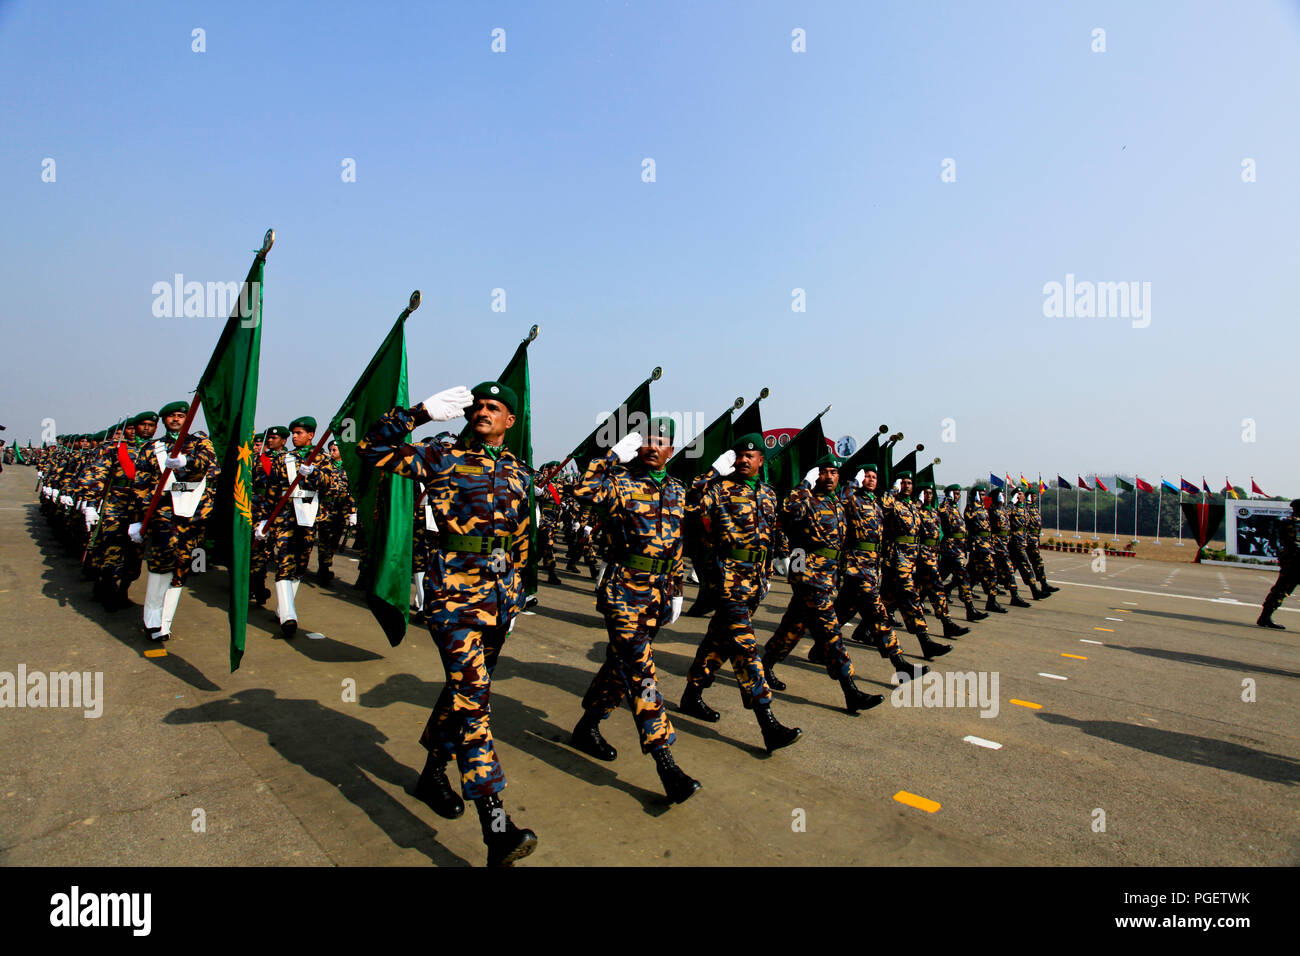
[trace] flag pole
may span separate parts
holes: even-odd
[[[1079,492],[1080,490],[1076,482],[1075,492],[1076,490],[1076,504],[1075,515],[1076,519],[1075,538],[1080,539],[1079,528],[1080,496]]]
[[[1181,508],[1183,491],[1182,488],[1182,479],[1180,474],[1180,485],[1178,503],[1179,526],[1178,531],[1178,538],[1176,546],[1183,546],[1182,538],[1183,516]]]
[[[1158,491],[1158,500],[1156,522],[1155,544],[1159,546],[1162,520],[1162,498],[1164,483],[1163,474],[1160,477],[1160,483]]]

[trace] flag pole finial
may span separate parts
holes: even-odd
[[[263,243],[257,254],[263,259],[269,252],[275,241],[275,230],[272,228],[268,228],[264,235]]]
[[[528,335],[524,341],[527,342],[531,342],[536,339],[539,332],[539,325],[535,324],[531,327]]]
[[[650,376],[650,381],[656,381],[661,378],[662,374],[662,367],[656,366],[653,370]]]
[[[743,407],[744,403],[743,396],[738,396],[733,403],[733,409],[739,409]]]
[[[766,398],[770,395],[770,391],[768,387],[763,387],[760,392],[756,401],[761,400]]]

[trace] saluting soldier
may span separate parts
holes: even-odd
[[[303,416],[291,422],[289,428],[292,449],[274,448],[269,452],[270,470],[254,471],[254,485],[262,484],[260,498],[255,499],[255,505],[260,504],[254,536],[271,539],[276,570],[277,613],[282,637],[292,640],[297,630],[296,592],[307,572],[319,503],[320,477],[316,466],[308,462],[317,425],[313,416]],[[267,523],[276,504],[286,496],[298,475],[302,476],[287,505],[280,510],[269,528]]]
[[[1032,489],[1025,493],[1025,520],[1024,538],[1029,560],[1040,589],[1048,594],[1061,590],[1048,583],[1040,548],[1040,537],[1042,530],[1042,520],[1039,504],[1039,493]]]
[[[771,711],[772,693],[767,683],[751,619],[769,588],[773,532],[778,522],[775,489],[759,479],[765,456],[762,435],[752,433],[741,436],[710,468],[693,482],[687,510],[697,516],[708,540],[706,552],[717,565],[707,573],[717,581],[719,602],[690,668],[687,685],[679,707],[683,713],[716,723],[721,716],[703,701],[702,693],[724,661],[731,660],[744,706],[753,709],[768,753],[797,742],[803,731],[782,726]]]
[[[827,674],[841,685],[847,713],[854,714],[883,703],[883,695],[863,693],[854,682],[854,669],[843,642],[834,604],[839,562],[845,539],[846,525],[843,506],[835,492],[838,485],[840,460],[829,451],[804,478],[804,484],[790,492],[782,508],[781,520],[789,548],[788,579],[793,591],[790,603],[775,633],[765,644],[762,661],[768,685],[781,692],[787,685],[775,675],[775,665],[783,661],[808,630],[816,645],[822,646]]]
[[[966,522],[959,508],[961,485],[954,483],[944,487],[945,497],[937,507],[941,525],[940,560],[939,568],[941,577],[952,576],[945,588],[945,595],[955,588],[966,610],[967,621],[973,622],[987,618],[989,614],[974,607],[974,595],[967,566],[968,532]]]
[[[950,618],[946,592],[943,587],[939,567],[939,549],[941,534],[941,521],[936,506],[932,465],[927,465],[917,476],[916,496],[921,525],[921,534],[917,551],[916,577],[918,586],[922,593],[928,596],[937,617],[942,621],[945,637],[958,637],[969,633],[969,628],[958,625]]]
[[[924,658],[928,661],[951,650],[951,646],[930,638],[923,612],[917,575],[918,549],[923,536],[923,526],[919,507],[912,497],[914,472],[911,467],[916,453],[912,452],[904,458],[899,469],[894,472],[899,490],[883,496],[882,504],[886,519],[886,531],[890,547],[887,571],[887,588],[894,597],[907,630],[918,638]]]
[[[1011,535],[1009,514],[1001,502],[1001,489],[992,486],[988,493],[990,501],[988,508],[988,514],[992,533],[993,559],[999,583],[1008,588],[1012,596],[1010,604],[1017,607],[1031,607],[1032,605],[1019,596],[1015,580],[1015,573],[1011,564],[1007,543]]]
[[[136,456],[132,524],[128,530],[132,540],[143,540],[140,524],[165,469],[172,470],[147,529],[148,572],[144,610],[144,625],[153,641],[168,641],[182,589],[191,569],[195,549],[202,544],[204,528],[214,506],[219,470],[215,450],[208,436],[190,431],[175,456],[171,454],[188,411],[188,402],[175,400],[158,410],[166,433],[163,437],[145,442]]]
[[[997,600],[998,590],[998,571],[992,521],[989,512],[983,504],[983,493],[981,488],[973,487],[969,490],[964,514],[970,547],[970,557],[968,568],[971,578],[981,584],[987,596],[985,611],[995,613],[1009,613]],[[1023,607],[1029,604],[1016,596]],[[1012,582],[1012,592],[1014,595],[1014,582]]]
[[[1038,588],[1028,553],[1026,538],[1028,526],[1028,517],[1024,502],[1024,492],[1018,489],[1012,493],[1013,502],[1005,509],[1009,523],[1010,536],[1007,540],[1011,562],[1020,573],[1035,600],[1045,599],[1051,595],[1049,591]]]
[[[499,796],[507,781],[496,755],[489,723],[491,678],[502,646],[524,605],[523,569],[527,566],[529,542],[528,477],[525,465],[504,445],[505,434],[514,423],[518,400],[512,389],[498,382],[485,382],[470,390],[460,386],[440,392],[411,409],[396,408],[386,414],[358,444],[358,454],[375,466],[424,483],[440,535],[424,586],[425,616],[446,673],[446,681],[420,742],[430,752],[415,792],[441,816],[452,819],[464,814],[464,802],[450,787],[444,766],[454,756],[458,763],[464,797],[475,801],[490,866],[507,865],[532,853],[538,840],[532,830],[517,827],[506,813]],[[416,427],[430,420],[447,421],[461,416],[467,407],[469,427],[450,449],[438,443],[407,444],[407,438]]]
[[[643,753],[650,753],[669,800],[681,804],[702,786],[677,766],[670,749],[676,735],[665,710],[655,671],[652,643],[660,628],[674,623],[680,615],[683,599],[684,575],[682,524],[685,512],[685,489],[665,468],[673,452],[675,425],[671,418],[657,417],[649,419],[645,441],[635,430],[616,443],[604,457],[592,459],[574,492],[579,501],[594,510],[599,508],[611,545],[606,556],[608,563],[597,589],[597,608],[604,617],[609,640],[604,661],[582,700],[583,714],[572,735],[572,745],[600,760],[614,760],[618,753],[600,734],[599,725],[626,697],[632,709]]]

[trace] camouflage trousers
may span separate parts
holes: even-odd
[[[1040,550],[1039,540],[1037,534],[1028,534],[1026,538],[1026,548],[1028,557],[1035,576],[1041,583],[1046,583],[1046,573]]]
[[[557,561],[555,553],[555,534],[554,523],[544,520],[539,526],[537,535],[538,559],[540,569],[549,573],[555,573],[557,566]]]
[[[722,600],[715,611],[703,640],[688,671],[688,684],[693,687],[706,688],[712,685],[715,674],[726,660],[731,661],[743,702],[747,707],[753,704],[770,705],[772,698],[771,691],[767,684],[752,623],[752,616],[760,602],[759,594],[747,602]]]
[[[1015,573],[1007,548],[1006,539],[995,538],[993,548],[993,561],[997,576],[997,582],[1008,589],[1013,596],[1017,594],[1017,586],[1015,582]]]
[[[332,570],[332,562],[337,552],[344,529],[345,515],[331,513],[327,518],[318,521],[316,525],[316,543],[318,572]]]
[[[161,514],[155,513],[146,530],[146,540],[149,572],[159,574],[172,572],[171,588],[183,585],[192,569],[194,552],[203,542],[204,532],[203,523],[186,520],[165,520]]]
[[[290,516],[288,523],[278,520],[268,537],[273,542],[273,552],[276,568],[275,580],[299,580],[305,577],[307,573],[314,536],[314,529],[297,525]]]
[[[863,631],[870,629],[876,646],[882,657],[887,658],[901,652],[898,639],[889,623],[889,617],[880,593],[878,569],[871,567],[864,570],[864,576],[848,578],[844,583],[834,603],[834,609],[841,626],[846,625],[860,613],[863,619],[855,631],[854,639],[867,644],[862,635]]]
[[[254,536],[250,553],[250,575],[254,578],[264,578],[271,555],[271,544],[269,540],[260,541]]]
[[[988,597],[996,597],[999,593],[997,585],[998,575],[994,557],[995,551],[990,539],[976,539],[972,546],[967,567],[971,580],[980,585]]]
[[[939,567],[939,555],[936,549],[922,546],[919,550],[915,573],[915,580],[921,595],[928,598],[937,617],[944,619],[948,617],[949,610],[946,593],[943,588]]]
[[[1300,562],[1292,561],[1280,561],[1278,577],[1270,590],[1263,603],[1263,609],[1266,614],[1278,608],[1300,582]]]
[[[774,634],[765,645],[763,659],[775,664],[784,660],[810,629],[814,643],[824,645],[827,671],[830,677],[837,680],[853,676],[854,670],[841,636],[839,619],[836,615],[833,590],[816,588],[792,580],[793,595],[786,611]]]
[[[675,741],[675,732],[665,710],[657,682],[652,645],[658,630],[657,610],[654,606],[635,608],[620,602],[608,604],[602,608],[609,640],[604,661],[591,683],[582,701],[583,710],[603,721],[625,698],[631,706],[639,735],[642,751],[647,752]]]
[[[130,540],[128,533],[129,515],[107,509],[101,520],[103,527],[100,538],[100,554],[98,568],[98,577],[103,584],[115,588],[128,586],[141,576],[142,546]]]
[[[947,540],[941,543],[940,572],[941,578],[951,574],[953,585],[957,588],[959,599],[964,606],[973,603],[974,597],[971,585],[971,580],[967,570],[965,553],[956,540]]]
[[[412,573],[426,573],[431,569],[433,550],[436,545],[436,533],[428,530],[421,515],[416,523],[413,535],[412,550]]]
[[[492,795],[504,789],[506,781],[496,754],[489,723],[491,678],[507,633],[507,625],[476,628],[460,627],[430,630],[446,674],[446,681],[419,741],[431,754],[445,762],[455,757],[461,777],[462,793],[467,800]]]
[[[1010,559],[1014,567],[1020,574],[1026,586],[1032,590],[1035,586],[1035,574],[1028,556],[1027,547],[1023,536],[1013,534],[1008,540],[1008,548]]]
[[[918,587],[916,564],[916,553],[914,548],[896,545],[892,554],[885,580],[885,589],[899,610],[908,632],[914,634],[927,629]]]

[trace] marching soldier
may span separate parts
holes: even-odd
[[[990,500],[988,511],[993,551],[993,560],[998,582],[1007,588],[1012,595],[1010,605],[1027,608],[1033,606],[1019,596],[1015,580],[1015,573],[1012,567],[1008,551],[1007,542],[1011,535],[1009,514],[1000,501],[1001,489],[992,486],[988,492]]]
[[[1280,545],[1278,577],[1264,601],[1261,614],[1257,620],[1257,626],[1275,629],[1285,629],[1284,625],[1272,621],[1272,614],[1292,592],[1300,580],[1300,497],[1290,502],[1291,514],[1280,520]]]
[[[430,752],[415,792],[440,815],[451,820],[464,813],[464,802],[450,787],[444,766],[454,756],[459,765],[463,797],[475,801],[490,866],[507,865],[532,853],[538,840],[532,830],[516,827],[507,814],[498,795],[506,784],[489,727],[490,680],[502,646],[525,602],[522,574],[529,557],[528,475],[522,463],[504,444],[505,434],[514,423],[518,400],[512,389],[497,382],[484,382],[471,391],[462,386],[442,391],[411,409],[395,408],[383,417],[358,444],[358,454],[376,467],[425,483],[440,535],[425,584],[425,618],[446,672],[446,681],[420,742]],[[470,426],[451,449],[438,443],[411,445],[405,440],[416,427],[430,420],[448,421],[466,414]]]
[[[552,584],[563,584],[557,573],[557,561],[555,553],[555,532],[557,523],[561,520],[560,494],[552,481],[559,467],[559,461],[551,461],[542,466],[538,473],[535,494],[538,512],[538,529],[537,540],[539,552],[539,568],[547,573],[547,583]]]
[[[944,488],[945,498],[937,507],[941,526],[940,557],[939,571],[942,578],[951,574],[951,578],[945,589],[946,596],[955,588],[958,592],[959,600],[965,605],[967,622],[974,622],[987,618],[989,614],[974,607],[974,596],[967,564],[968,535],[966,522],[959,508],[961,484],[951,484]]]
[[[1031,490],[1025,493],[1025,512],[1026,516],[1024,537],[1030,563],[1041,590],[1049,594],[1061,590],[1047,583],[1045,567],[1041,555],[1039,539],[1042,531],[1042,519],[1039,507],[1039,496],[1037,491]]]
[[[304,416],[291,422],[289,428],[293,449],[274,448],[269,452],[270,470],[254,471],[254,487],[261,481],[260,496],[255,503],[260,503],[261,509],[256,515],[255,537],[270,539],[276,570],[277,613],[283,638],[292,639],[297,629],[296,593],[308,567],[319,503],[321,479],[316,466],[307,462],[313,442],[317,422],[312,416]],[[299,473],[303,476],[286,507],[282,507],[269,528],[267,523],[277,503],[285,497]]]
[[[692,486],[688,507],[708,530],[708,552],[718,564],[718,604],[689,671],[687,686],[679,706],[682,712],[713,723],[721,717],[703,701],[702,690],[713,683],[713,675],[726,659],[732,662],[744,705],[754,710],[768,753],[799,741],[802,729],[783,727],[771,712],[772,693],[767,684],[751,619],[768,590],[771,571],[772,534],[777,522],[777,500],[773,488],[759,479],[765,455],[762,435],[751,433],[740,437]]]
[[[643,752],[651,755],[669,800],[681,804],[702,786],[677,766],[670,751],[676,735],[665,711],[654,664],[652,642],[662,626],[673,624],[680,615],[683,601],[684,563],[681,533],[685,509],[685,488],[666,473],[666,463],[672,457],[675,426],[672,418],[650,418],[646,440],[635,431],[622,438],[604,457],[591,460],[574,493],[580,502],[603,513],[605,528],[612,541],[607,568],[597,588],[597,609],[603,614],[609,639],[606,658],[581,701],[584,712],[572,735],[573,746],[600,760],[614,760],[618,752],[600,735],[599,724],[626,698],[632,708]]]
[[[288,429],[282,426],[273,426],[265,430],[264,439],[255,439],[252,450],[254,464],[252,488],[253,515],[260,521],[260,516],[267,514],[275,502],[266,502],[265,494],[272,467],[271,451],[282,451],[289,436]],[[268,564],[272,556],[272,541],[254,535],[250,555],[250,596],[258,606],[264,606],[266,601],[271,595],[265,580]]]
[[[921,525],[921,535],[917,551],[917,584],[922,593],[928,596],[935,612],[943,624],[944,637],[958,637],[969,633],[969,629],[953,622],[948,613],[947,595],[943,588],[939,567],[939,549],[941,533],[941,521],[936,508],[932,465],[927,465],[918,476],[916,494]]]
[[[158,415],[148,410],[131,418],[132,438],[119,444],[98,460],[98,466],[90,469],[80,491],[89,501],[103,501],[102,510],[90,508],[103,525],[100,534],[102,544],[96,590],[96,594],[108,611],[121,610],[129,605],[127,593],[131,584],[140,575],[142,538],[131,534],[131,525],[136,519],[134,485],[144,443],[156,432]]]
[[[997,600],[999,575],[996,557],[992,520],[982,501],[982,489],[973,486],[969,491],[964,516],[968,532],[971,551],[968,569],[972,578],[980,583],[987,596],[985,611],[995,613],[1009,613]],[[1015,594],[1012,581],[1012,593],[1021,606],[1030,606]]]
[[[188,402],[176,401],[166,404],[158,411],[166,433],[162,438],[145,442],[137,454],[132,523],[127,531],[132,541],[143,544],[147,533],[148,571],[144,609],[144,625],[154,642],[168,640],[183,586],[191,570],[194,550],[202,544],[204,527],[214,505],[219,468],[214,447],[205,435],[189,433],[174,457],[171,450],[187,415]],[[172,470],[153,516],[142,534],[141,521],[165,469]]]
[[[886,533],[889,539],[890,551],[887,572],[887,588],[895,598],[907,630],[918,638],[924,658],[928,661],[951,651],[951,645],[935,641],[930,637],[922,608],[916,569],[923,526],[919,507],[912,497],[914,451],[904,458],[894,475],[898,481],[898,491],[884,495],[882,502],[886,519]]]
[[[861,692],[854,681],[854,669],[843,643],[834,604],[839,560],[845,537],[844,509],[835,493],[838,485],[840,460],[829,451],[804,478],[808,487],[799,486],[787,497],[782,510],[782,521],[790,550],[788,578],[794,593],[777,630],[765,645],[762,662],[768,685],[777,690],[785,690],[787,685],[775,675],[775,665],[783,661],[809,628],[816,644],[823,645],[827,673],[841,684],[847,713],[854,714],[884,702],[882,695]]]
[[[1009,554],[1013,565],[1020,573],[1036,601],[1050,596],[1050,592],[1037,586],[1034,572],[1029,559],[1026,540],[1028,525],[1028,517],[1024,502],[1024,492],[1018,489],[1013,494],[1014,501],[1005,509],[1008,517],[1010,532],[1008,543]]]
[[[316,521],[317,537],[317,581],[327,586],[334,577],[332,563],[346,526],[355,523],[355,508],[349,488],[347,475],[341,460],[341,453],[336,441],[332,440],[328,444],[329,457],[321,463],[322,479],[320,493],[322,504]]]

